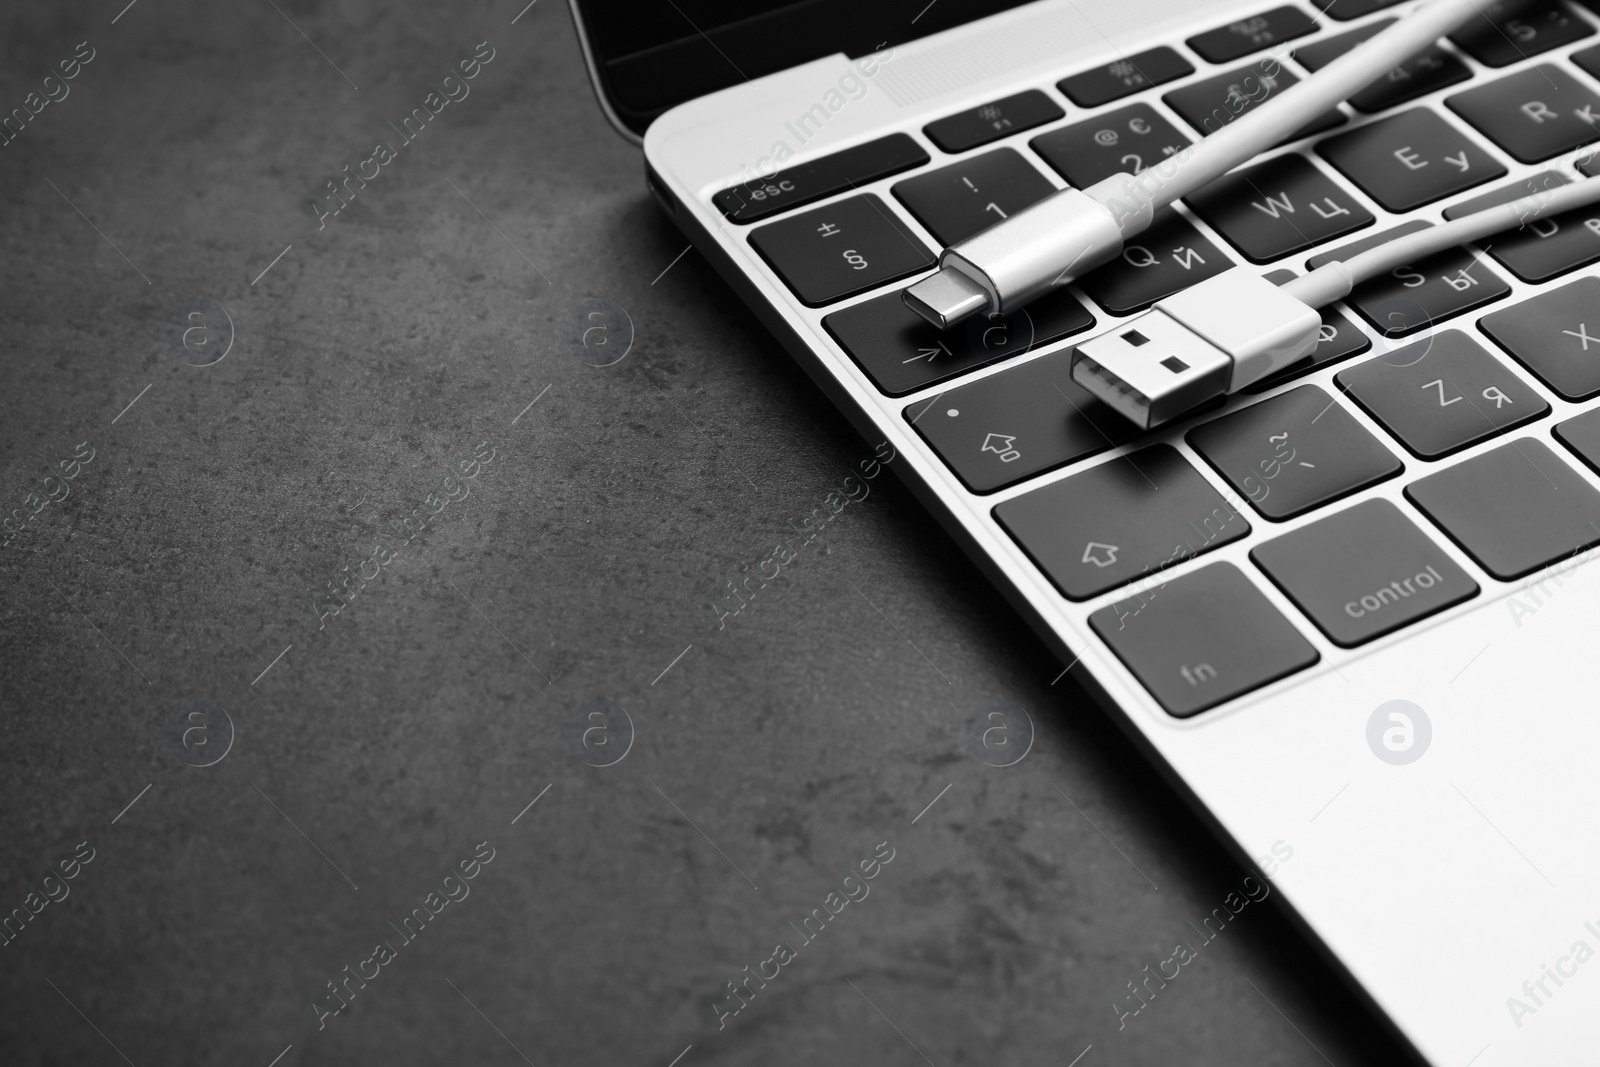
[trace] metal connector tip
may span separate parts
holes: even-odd
[[[1203,403],[1226,394],[1234,364],[1232,357],[1157,306],[1146,314],[1076,346],[1070,376],[1079,385],[1143,430],[1154,428],[1188,412]]]
[[[1081,356],[1072,364],[1070,373],[1073,380],[1102,402],[1142,430],[1151,429],[1151,412],[1149,399],[1091,358]]]
[[[902,294],[904,302],[921,317],[942,330],[946,329],[989,307],[989,295],[983,288],[960,272],[945,268],[905,289]]]

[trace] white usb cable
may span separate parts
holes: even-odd
[[[941,253],[940,270],[904,290],[904,302],[942,330],[980,312],[1006,314],[1119,255],[1124,240],[1147,229],[1154,213],[1279,143],[1315,117],[1362,89],[1479,12],[1477,0],[1433,0],[1304,79],[1158,164],[1136,174],[1119,173],[1084,190],[1064,189]]]
[[[1142,428],[1157,426],[1217,396],[1232,393],[1313,352],[1319,340],[1320,307],[1345,297],[1361,282],[1467,242],[1600,201],[1599,176],[1550,189],[1390,240],[1343,261],[1331,261],[1279,287],[1246,268],[1232,268],[1155,304],[1149,312],[1077,346],[1071,369],[1073,380]]]

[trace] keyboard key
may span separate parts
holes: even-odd
[[[1330,305],[1321,309],[1322,321],[1318,346],[1311,354],[1244,388],[1245,393],[1260,393],[1288,381],[1365,351],[1371,347],[1371,342],[1364,333]],[[1291,270],[1276,270],[1264,275],[1268,280],[1280,285],[1297,275]]]
[[[995,518],[1068,599],[1080,601],[1248,535],[1250,524],[1172,447],[1161,443],[1114,459],[999,504],[994,509]]]
[[[1506,174],[1506,168],[1465,135],[1456,130],[1437,114],[1425,109],[1413,109],[1322,141],[1315,149],[1388,210],[1401,213]]]
[[[1428,257],[1414,265],[1396,267],[1387,274],[1359,284],[1345,300],[1386,337],[1399,337],[1440,323],[1505,296],[1511,287],[1462,247]],[[1344,259],[1397,236],[1427,227],[1429,223],[1418,219],[1308,259],[1308,266],[1314,268],[1333,258]]]
[[[1189,38],[1186,43],[1206,60],[1219,65],[1268,47],[1275,43],[1303,36],[1317,30],[1317,23],[1298,8],[1285,6],[1234,22],[1226,26]]]
[[[1575,453],[1593,470],[1600,473],[1600,409],[1588,411],[1580,415],[1557,424],[1553,428],[1554,436]]]
[[[807,306],[820,306],[932,267],[936,261],[921,241],[893,216],[890,209],[874,194],[863,194],[754,229],[750,236],[751,243]]]
[[[1324,4],[1322,0],[1318,0],[1316,6],[1320,13],[1340,21],[1346,21],[1364,16],[1374,11],[1393,6],[1401,0],[1331,0]]]
[[[1189,717],[1315,664],[1320,655],[1239,569],[1230,563],[1216,563],[1172,580],[1138,597],[1115,603],[1090,615],[1092,628],[1170,715]]]
[[[898,133],[779,171],[771,176],[721,190],[712,197],[712,202],[728,219],[737,223],[749,223],[851,189],[858,185],[927,163],[929,156],[909,135]]]
[[[978,317],[947,331],[939,331],[906,305],[897,289],[827,315],[822,324],[886,395],[900,396],[1051,343],[1093,326],[1095,319],[1066,289],[1058,289],[999,321]]]
[[[956,153],[968,150],[1009,135],[1062,117],[1065,112],[1040,90],[1029,90],[936,121],[924,127],[924,133],[944,152]]]
[[[1600,208],[1589,207],[1535,220],[1518,229],[1505,231],[1480,242],[1488,253],[1525,282],[1541,282],[1600,259]],[[1445,209],[1444,218],[1452,219],[1498,204],[1535,194],[1567,184],[1569,179],[1554,171],[1546,171]]]
[[[1189,144],[1189,140],[1147,104],[1136,104],[1095,118],[1046,133],[1032,139],[1029,143],[1067,182],[1080,189],[1118,173],[1136,173],[1161,161]]]
[[[1190,206],[1203,220],[1218,230],[1254,263],[1265,263],[1370,225],[1374,219],[1352,196],[1301,155],[1289,154],[1234,172],[1206,186],[1186,199]]]
[[[1600,176],[1600,154],[1588,156],[1574,164],[1576,169],[1586,177],[1593,177]]]
[[[1499,580],[1511,580],[1600,543],[1600,493],[1541,441],[1523,437],[1412,483],[1405,491],[1407,498],[1490,573]]]
[[[905,417],[971,491],[988,493],[1109,448],[1137,435],[1138,429],[1070,379],[1071,348],[1028,361],[905,408]]]
[[[953,245],[1056,192],[1056,187],[1032,164],[1011,148],[1002,148],[895,183],[892,192],[944,246]]]
[[[1586,73],[1593,77],[1600,78],[1600,46],[1595,46],[1575,52],[1568,58]]]
[[[1484,317],[1478,324],[1483,331],[1549,387],[1567,400],[1585,400],[1600,393],[1600,278],[1584,277]],[[1596,327],[1592,333],[1587,324],[1594,318]]]
[[[1531,3],[1514,0],[1501,0],[1487,5],[1464,28],[1449,36],[1451,41],[1478,61],[1492,67],[1501,67],[1590,36],[1595,32],[1584,22],[1570,14],[1559,0],[1535,0]]]
[[[1388,500],[1369,500],[1259,545],[1251,553],[1251,558],[1336,645],[1352,648],[1478,595],[1479,586],[1425,533]]]
[[[1307,384],[1198,426],[1187,434],[1187,441],[1269,520],[1278,521],[1296,516],[1400,473],[1403,464],[1323,389]]]
[[[1163,46],[1114,61],[1107,65],[1071,76],[1057,83],[1057,88],[1073,102],[1083,107],[1096,107],[1153,86],[1171,81],[1194,72],[1194,68],[1173,49]]]
[[[1264,101],[1296,84],[1299,79],[1268,56],[1251,66],[1224,73],[1185,86],[1165,94],[1162,99],[1202,135],[1214,132]],[[1285,143],[1338,126],[1348,120],[1338,110],[1330,110],[1318,116],[1284,139]]]
[[[1124,315],[1146,308],[1156,301],[1231,268],[1234,264],[1170,207],[1158,211],[1151,226],[1125,246],[1119,258],[1089,272],[1077,282],[1089,296],[1114,315]]]
[[[1291,54],[1292,58],[1313,74],[1364,41],[1392,25],[1398,20],[1391,18],[1385,18],[1337,35],[1326,37],[1297,47]]]
[[[1445,103],[1522,163],[1539,162],[1600,138],[1596,123],[1600,121],[1600,95],[1560,68],[1547,64],[1517,72],[1498,80],[1447,98]]]
[[[1369,114],[1386,110],[1471,77],[1471,72],[1457,57],[1435,46],[1430,46],[1408,59],[1351,97],[1348,102],[1358,110]],[[1384,19],[1334,37],[1308,44],[1292,53],[1296,60],[1314,72],[1392,24],[1395,19]]]
[[[1414,454],[1425,459],[1437,458],[1548,414],[1550,406],[1524,382],[1462,331],[1447,330],[1338,373],[1335,382]]]

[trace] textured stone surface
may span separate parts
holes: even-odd
[[[685,245],[644,194],[638,151],[609,131],[589,91],[565,6],[544,0],[512,24],[521,3],[136,3],[10,4],[0,18],[0,106],[14,108],[85,38],[95,56],[0,154],[0,498],[25,530],[0,556],[0,689],[5,830],[0,852],[0,908],[20,907],[84,840],[95,858],[0,953],[0,1061],[18,1065],[121,1062],[268,1065],[357,1063],[523,1062],[616,1064],[716,1063],[1068,1064],[1194,1064],[1339,1064],[1385,1059],[1393,1048],[1273,903],[1251,907],[1120,1033],[1112,1003],[1240,881],[1239,869],[1040,647],[889,474],[802,545],[799,528],[870,452],[694,253],[656,279]],[[353,167],[482,40],[496,51],[475,81],[320,231],[309,203],[346,163]],[[355,967],[484,840],[495,859],[321,1031],[312,1005],[345,965]],[[882,841],[895,858],[739,1015],[716,1025],[726,983],[765,958]],[[1030,713],[1033,747],[1015,767],[989,767],[974,755],[975,717],[1001,705]],[[408,546],[395,531],[483,441],[495,458]],[[396,556],[320,631],[313,600],[386,537]],[[710,604],[783,542],[797,555],[724,629]],[[209,768],[186,765],[176,723],[193,708],[212,708],[211,754],[225,743],[219,707],[236,729],[226,757]],[[95,456],[31,521],[26,497],[83,441]],[[181,341],[196,320],[219,328],[208,349]]]

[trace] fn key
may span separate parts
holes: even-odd
[[[1170,714],[1186,718],[1315,664],[1320,655],[1235,565],[1217,562],[1094,613],[1089,620],[1094,630]]]

